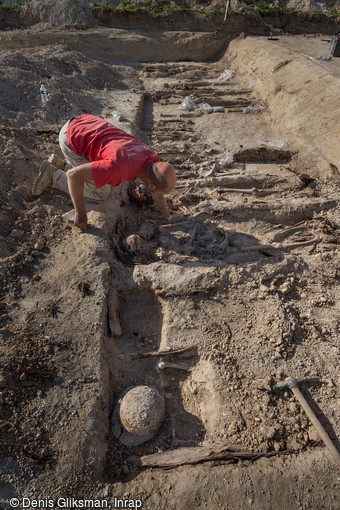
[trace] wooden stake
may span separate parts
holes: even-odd
[[[119,307],[120,307],[118,291],[118,282],[116,278],[111,274],[110,282],[110,286],[108,300],[109,327],[111,336],[122,336],[123,332],[120,324],[119,315]]]
[[[241,445],[223,444],[191,447],[184,447],[173,450],[139,457],[129,457],[128,461],[135,464],[146,467],[155,467],[167,469],[177,467],[181,465],[192,464],[196,464],[201,462],[218,460],[237,459],[254,459],[263,456],[269,456],[277,454],[277,452],[271,452],[267,453],[259,452],[247,452]]]

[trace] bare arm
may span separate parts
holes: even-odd
[[[153,192],[151,194],[156,206],[158,209],[163,215],[167,220],[170,220],[171,216],[170,212],[169,212],[165,197],[163,193],[159,192]]]
[[[163,193],[158,191],[159,192],[155,192],[151,193],[156,206],[166,219],[172,223],[174,223],[182,220],[184,217],[181,213],[176,213],[170,214],[166,201],[165,197]]]
[[[67,173],[69,190],[72,201],[75,209],[75,213],[74,224],[82,230],[87,228],[87,216],[85,207],[83,194],[84,192],[84,183],[93,180],[92,169],[92,163],[86,163],[71,169]]]

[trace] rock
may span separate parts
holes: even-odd
[[[256,382],[256,387],[259,389],[263,389],[270,390],[272,385],[271,377],[265,377],[267,378],[259,379]]]
[[[276,376],[278,379],[279,380],[283,379],[285,377],[285,373],[284,373],[283,369],[279,369],[276,374]]]
[[[135,234],[128,236],[125,241],[126,246],[128,250],[129,251],[133,253],[135,252],[142,251],[143,247],[143,242],[140,236],[136,234]]]
[[[120,422],[121,430],[120,435],[116,436],[125,446],[136,446],[153,438],[157,433],[165,413],[165,403],[163,398],[159,392],[154,388],[143,385],[134,387],[130,387],[122,394],[116,407],[116,412],[113,413],[113,418],[112,422],[115,426],[118,416]]]
[[[291,412],[291,413],[295,414],[297,412],[298,408],[295,402],[291,402],[289,405],[289,409]]]
[[[231,435],[235,433],[239,432],[240,428],[239,429],[239,425],[237,421],[231,421],[229,425],[228,430],[229,434]]]
[[[299,450],[301,449],[301,445],[300,444],[296,439],[292,439],[289,446],[291,447],[289,448],[295,450]]]
[[[158,247],[155,253],[157,257],[161,260],[166,260],[167,256],[167,252],[162,247]]]
[[[274,450],[278,452],[279,451],[282,449],[282,446],[280,442],[276,442],[276,440],[273,444]]]
[[[155,223],[151,221],[146,221],[148,222],[143,223],[139,230],[138,231],[138,235],[146,240],[150,240],[157,234],[158,230],[159,230],[157,225],[155,225]]]
[[[35,243],[34,247],[35,249],[40,251],[44,249],[44,243],[41,241],[37,241],[39,242]]]
[[[292,283],[288,281],[286,281],[280,286],[278,290],[284,295],[288,294],[292,289]]]
[[[269,451],[269,447],[267,443],[266,442],[262,442],[259,446],[259,451],[263,452],[267,452]]]
[[[269,427],[266,432],[266,435],[267,439],[271,439],[274,438],[275,435],[277,431],[276,431],[275,427]]]
[[[316,427],[310,427],[308,430],[308,438],[310,441],[314,441],[316,442],[320,441],[320,438],[315,428]]]

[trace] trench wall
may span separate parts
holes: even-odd
[[[340,110],[340,102],[339,95],[340,79],[325,68],[318,61],[300,53],[291,51],[259,38],[249,37],[244,39],[233,40],[221,60],[230,66],[239,76],[243,76],[246,81],[254,80],[254,91],[261,101],[270,117],[270,121],[276,134],[282,136],[291,148],[299,152],[299,156],[297,160],[298,166],[302,173],[309,172],[315,176],[324,177],[330,174],[330,163],[337,165],[340,159],[340,147],[338,142],[340,133],[338,121]]]
[[[130,11],[111,11],[98,7],[79,9],[76,3],[67,4],[68,11],[64,10],[61,4],[56,11],[52,5],[50,10],[46,5],[44,9],[26,7],[22,9],[12,8],[5,5],[0,5],[0,29],[38,27],[42,23],[47,24],[50,28],[64,25],[81,29],[97,27],[145,28],[157,27],[166,30],[214,31],[241,33],[246,32],[252,34],[264,34],[271,30],[278,30],[293,34],[310,33],[324,33],[333,34],[339,31],[340,19],[336,17],[332,17],[320,12],[282,12],[277,9],[257,11],[251,7],[246,11],[230,12],[224,21],[224,8],[219,11],[206,9],[205,13],[194,7],[193,11],[168,11],[164,12],[144,11],[138,12]]]
[[[161,62],[185,60],[200,61],[215,59],[225,46],[235,37],[236,33],[176,31],[168,31],[158,28],[128,30],[128,37],[126,37],[127,30],[120,28],[101,28],[75,32],[51,30],[44,32],[33,32],[20,31],[0,32],[0,45],[2,50],[32,48],[37,48],[54,44],[66,45],[94,58],[125,62],[141,62],[152,61]]]

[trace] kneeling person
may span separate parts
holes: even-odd
[[[144,182],[151,193],[156,205],[165,218],[171,222],[176,222],[182,220],[184,216],[178,213],[170,214],[164,196],[175,188],[176,178],[173,166],[166,162],[160,162],[157,153],[136,138],[106,121],[101,117],[85,114],[68,121],[61,130],[59,136],[59,144],[67,163],[53,155],[42,164],[38,176],[33,185],[33,194],[40,195],[44,189],[51,185],[60,190],[68,192],[71,196],[75,211],[74,224],[81,229],[87,229],[87,216],[85,207],[84,198],[98,203],[108,197],[110,193],[110,186],[117,186],[126,181],[133,181],[137,178]]]

